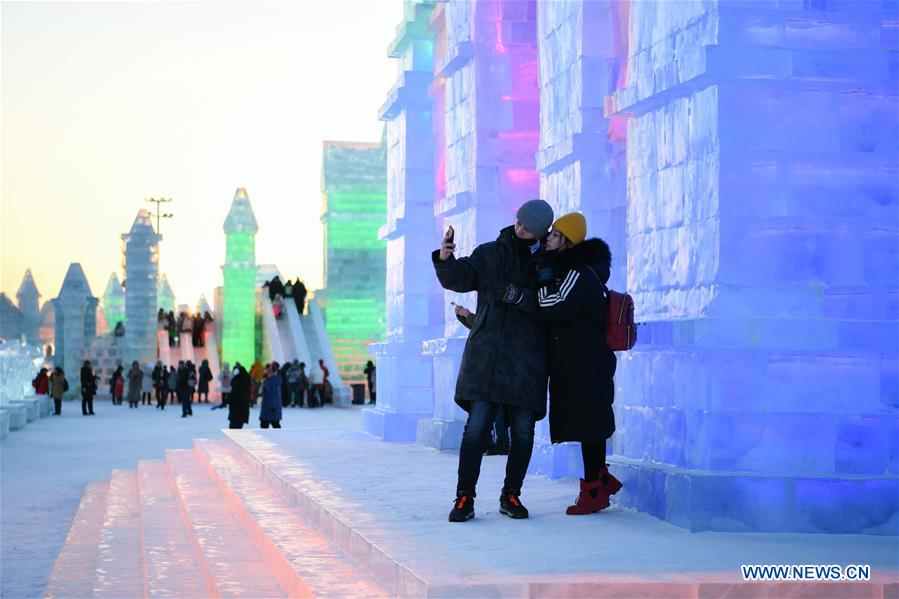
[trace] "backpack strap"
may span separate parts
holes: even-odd
[[[609,290],[607,286],[601,279],[601,278],[597,272],[592,266],[593,265],[585,264],[586,268],[589,269],[599,283],[603,290],[606,297],[607,298],[609,294]]]

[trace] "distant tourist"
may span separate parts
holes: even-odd
[[[161,361],[157,361],[152,371],[151,376],[152,384],[155,394],[157,410],[160,406],[165,400],[164,381],[165,375],[166,377],[165,368]]]
[[[61,367],[57,366],[50,378],[49,385],[51,398],[53,398],[55,409],[54,415],[61,415],[61,410],[62,400],[65,393],[69,388],[69,384]]]
[[[50,376],[48,368],[41,368],[40,370],[32,382],[32,386],[34,387],[36,395],[48,395],[49,393]]]
[[[85,360],[80,372],[80,377],[82,401],[82,412],[83,416],[94,415],[93,400],[97,390],[97,381],[98,377],[94,374],[90,360]]]
[[[166,380],[166,390],[169,399],[169,403],[174,404],[179,401],[178,392],[178,370],[175,365],[169,366],[169,368]]]
[[[152,405],[153,383],[152,376],[153,368],[152,364],[147,364],[144,373],[142,384],[141,405]]]
[[[249,411],[250,397],[252,382],[248,372],[238,361],[232,371],[231,386],[231,390],[228,400],[228,416],[230,429],[242,429],[244,424],[249,423]]]
[[[128,400],[129,408],[138,408],[143,387],[143,382],[144,374],[138,361],[133,361],[130,371],[128,373]]]
[[[209,386],[210,382],[213,378],[212,372],[209,366],[208,360],[203,359],[199,369],[197,399],[198,403],[200,402],[209,403]]]
[[[307,294],[307,290],[305,286],[298,277],[293,289],[293,297],[300,315],[304,315],[305,303]]]
[[[368,361],[363,372],[366,376],[369,393],[369,404],[373,406],[376,402],[376,368],[372,361]]]
[[[124,396],[124,380],[123,367],[120,363],[113,373],[110,379],[110,393],[113,405],[121,404]]]
[[[308,387],[308,378],[305,372],[305,364],[294,359],[288,372],[288,399],[293,407],[304,407],[304,396]]]
[[[277,362],[272,362],[267,370],[265,380],[263,384],[263,395],[260,410],[260,424],[261,428],[266,429],[270,426],[274,428],[281,428],[280,422],[282,417],[282,400],[281,396],[282,388],[282,381],[279,371],[279,366]]]
[[[231,391],[232,374],[228,362],[224,362],[222,365],[222,369],[219,375],[219,386],[221,397],[221,404],[224,406],[228,404],[229,398]]]
[[[125,336],[125,329],[124,324],[119,320],[114,327],[114,337],[120,338]]]
[[[308,404],[310,408],[317,407],[321,407],[323,399],[323,370],[314,366],[310,368],[309,379],[309,397]]]

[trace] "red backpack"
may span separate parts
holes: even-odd
[[[615,291],[610,289],[604,284],[596,271],[589,265],[587,266],[597,279],[606,292],[607,300],[606,341],[610,349],[614,351],[625,351],[633,348],[637,338],[637,327],[634,320],[634,303],[632,297],[628,294]]]

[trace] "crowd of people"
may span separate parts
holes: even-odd
[[[265,365],[258,358],[248,371],[238,362],[233,369],[226,362],[218,379],[222,402],[212,409],[228,407],[230,428],[241,428],[249,422],[249,409],[260,401],[260,424],[262,428],[280,428],[281,407],[320,407],[333,401],[333,388],[329,379],[330,372],[322,359],[307,372],[305,363],[297,360],[280,365],[276,361]],[[130,409],[155,403],[156,409],[163,410],[170,404],[180,404],[182,418],[193,416],[193,403],[209,403],[210,383],[215,379],[207,359],[198,366],[188,360],[170,366],[158,361],[145,367],[135,360],[127,372],[120,362],[107,382],[113,405],[122,405],[126,400]],[[62,367],[56,367],[52,373],[46,368],[41,368],[32,382],[36,395],[50,395],[55,402],[55,415],[60,415],[63,397],[70,388]],[[95,415],[93,401],[99,389],[100,377],[96,374],[90,361],[85,360],[81,369],[80,376],[83,416]]]
[[[277,275],[272,280],[267,281],[263,284],[263,288],[267,289],[269,297],[273,305],[274,314],[277,319],[283,318],[285,311],[287,301],[293,301],[300,315],[304,314],[305,305],[307,294],[307,289],[299,277],[294,282],[289,279],[284,284]]]
[[[193,347],[205,347],[206,325],[214,321],[214,317],[206,310],[202,315],[183,311],[176,316],[173,311],[165,312],[164,308],[160,308],[157,314],[158,326],[159,330],[164,330],[168,332],[169,347],[180,347],[186,338],[190,338]]]

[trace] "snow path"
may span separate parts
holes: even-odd
[[[192,448],[194,438],[221,438],[220,428],[227,427],[227,410],[210,410],[211,404],[195,404],[192,418],[181,419],[180,405],[168,406],[164,412],[144,405],[135,410],[98,399],[95,403],[96,416],[82,417],[79,402],[64,402],[61,417],[50,416],[28,424],[27,428],[12,432],[0,444],[0,597],[19,598],[41,597],[87,484],[110,479],[113,469],[136,469],[139,459],[165,459],[165,449]],[[285,408],[282,424],[285,428],[345,427],[359,429],[362,408],[355,406],[348,409],[324,408],[312,410]],[[251,411],[249,428],[259,428],[257,408]]]

